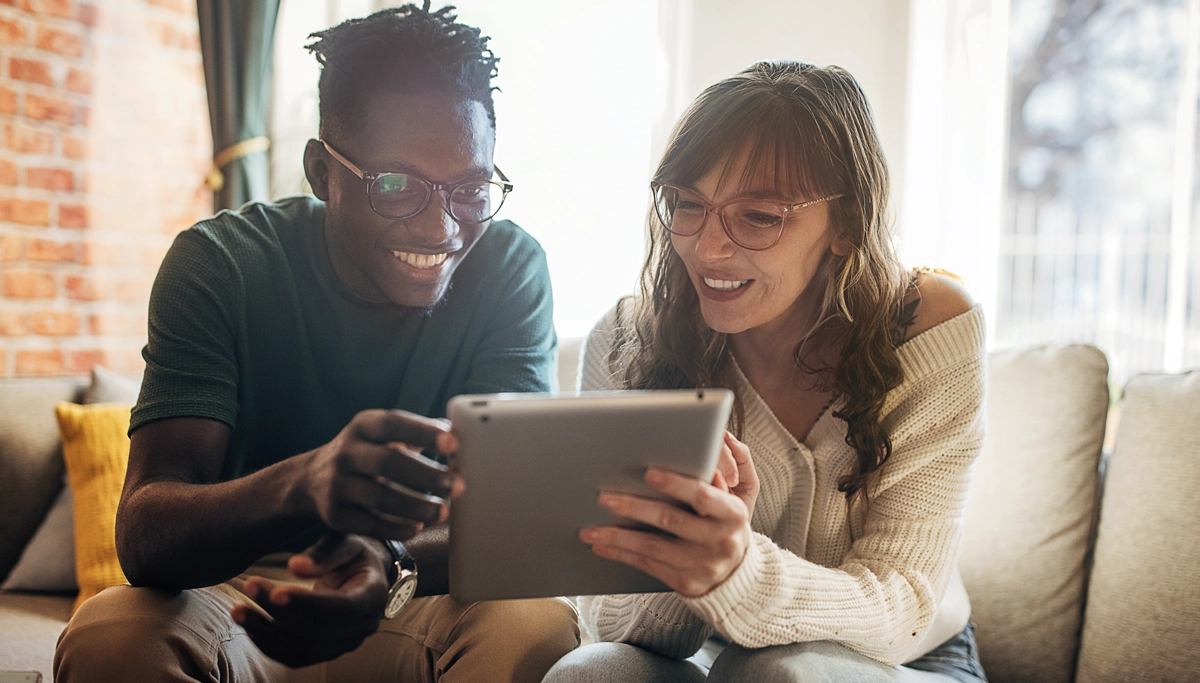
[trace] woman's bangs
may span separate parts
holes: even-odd
[[[798,112],[786,112],[776,109],[767,113],[746,130],[737,149],[747,150],[739,184],[742,188],[771,189],[784,201],[807,201],[839,193],[831,156],[810,117]]]

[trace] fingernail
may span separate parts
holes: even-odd
[[[615,508],[617,504],[617,498],[610,494],[604,493],[599,496],[598,500],[599,504],[607,508]]]
[[[653,484],[660,484],[665,483],[666,479],[665,473],[654,469],[649,469],[646,474],[646,482]]]
[[[593,542],[598,538],[598,534],[595,530],[591,529],[583,529],[580,533],[580,537],[582,541],[589,544]]]

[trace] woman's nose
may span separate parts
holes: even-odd
[[[705,216],[698,234],[695,248],[697,257],[704,261],[714,261],[729,257],[737,247],[727,235],[720,215],[715,212],[708,212]]]

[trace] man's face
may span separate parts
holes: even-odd
[[[315,194],[327,201],[326,242],[338,278],[354,293],[368,300],[387,301],[403,307],[430,308],[446,293],[455,270],[489,224],[460,223],[450,216],[446,191],[434,191],[423,211],[409,218],[391,219],[374,212],[369,201],[366,183],[314,142],[306,152],[306,166]],[[366,107],[348,133],[327,142],[362,170],[369,173],[397,172],[416,175],[433,183],[452,184],[491,178],[493,167],[494,131],[484,106],[477,101],[436,94],[423,95],[381,92],[367,98]],[[324,167],[313,163],[315,155],[324,160]]]

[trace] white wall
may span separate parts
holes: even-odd
[[[904,187],[907,92],[909,0],[855,0],[851,2],[830,2],[826,0],[750,0],[736,3],[725,0],[661,0],[679,16],[682,63],[671,76],[675,79],[672,119],[707,86],[757,61],[768,59],[788,59],[844,67],[859,81],[873,108],[877,127],[892,175],[893,215],[900,218]],[[656,139],[656,150],[661,150],[663,141]]]

